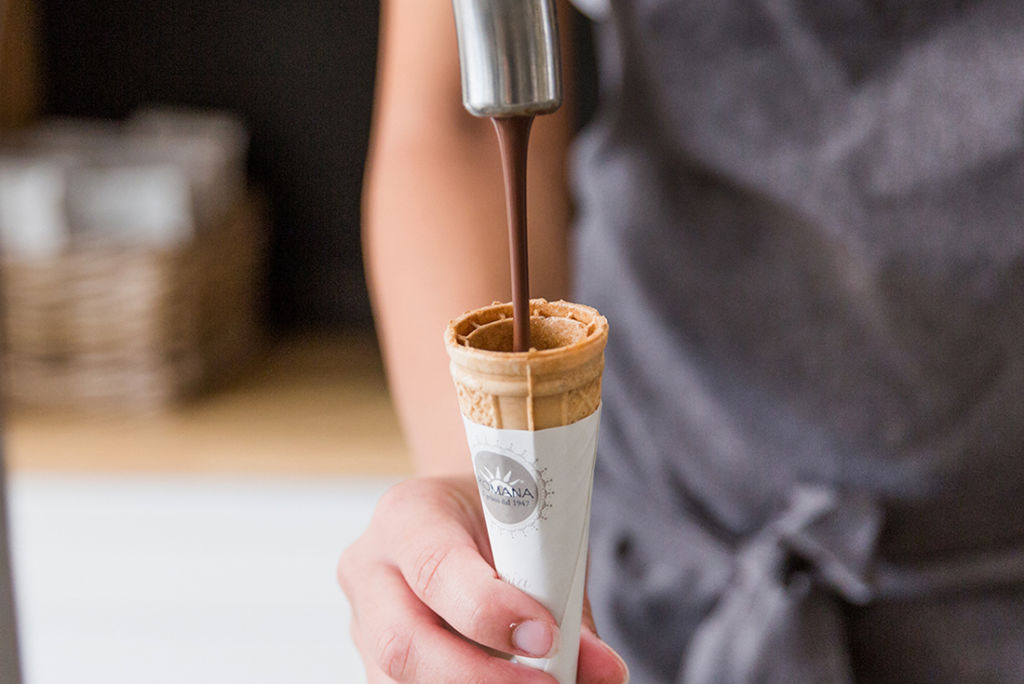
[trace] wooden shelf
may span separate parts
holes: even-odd
[[[181,473],[297,475],[404,475],[412,470],[387,391],[379,355],[370,335],[363,334],[292,338],[271,348],[238,381],[218,392],[164,412],[137,416],[101,416],[37,410],[10,409],[5,421],[7,466],[18,471],[176,472]]]

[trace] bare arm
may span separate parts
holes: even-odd
[[[511,297],[501,168],[494,131],[489,120],[472,118],[462,107],[456,39],[450,2],[439,0],[386,0],[382,4],[382,31],[376,102],[364,204],[364,247],[374,309],[396,405],[419,473],[431,475],[467,472],[464,438],[441,335],[448,320],[466,310]],[[566,184],[565,158],[570,134],[569,116],[565,109],[556,115],[539,118],[534,127],[530,152],[529,187],[532,295],[558,299],[567,295],[566,231],[570,210]]]

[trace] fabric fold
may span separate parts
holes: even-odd
[[[679,680],[680,684],[733,684],[774,681],[795,684],[826,682],[837,684],[853,682],[840,601],[864,603],[872,599],[871,563],[882,522],[881,507],[867,496],[843,494],[825,487],[797,486],[786,508],[737,552],[734,576],[716,605],[694,633]]]

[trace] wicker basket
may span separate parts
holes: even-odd
[[[5,393],[12,403],[94,409],[150,409],[190,395],[237,369],[259,345],[258,290],[266,235],[262,204],[251,198],[240,204],[228,219],[201,232],[192,243],[173,249],[118,248],[80,245],[57,257],[39,261],[19,261],[4,257],[0,265],[5,343]]]

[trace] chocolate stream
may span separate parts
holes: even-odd
[[[505,186],[512,284],[513,316],[513,352],[524,352],[530,349],[529,283],[527,217],[527,160],[530,130],[533,122],[533,116],[492,117],[497,134],[501,155]]]

